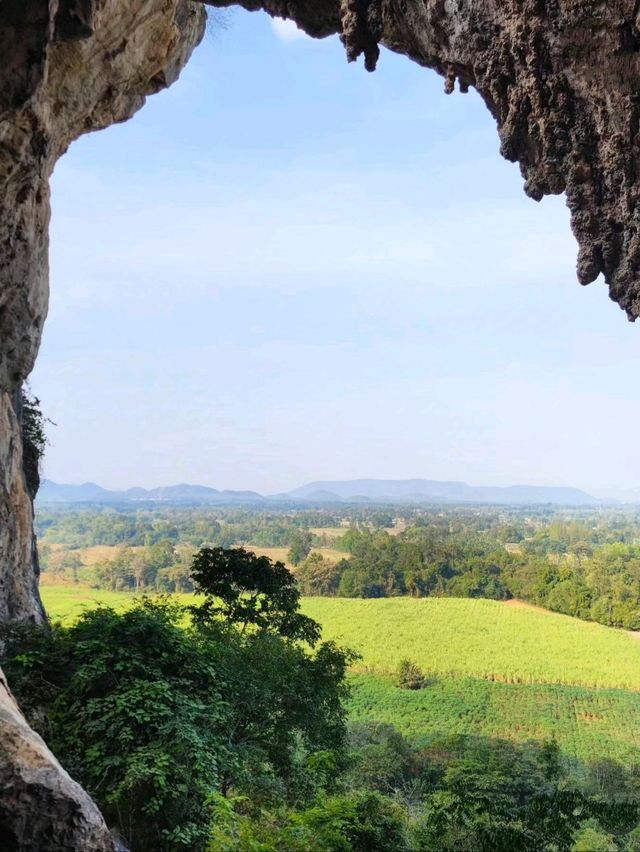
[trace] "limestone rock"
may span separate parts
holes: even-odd
[[[12,397],[7,393],[0,393],[0,621],[15,620],[29,620],[40,623],[46,619],[38,591],[38,561],[33,526],[33,513],[32,496],[29,492],[24,471],[21,432]]]
[[[78,135],[129,118],[144,102],[146,96],[167,86],[175,79],[203,34],[205,18],[203,8],[186,0],[4,0],[0,9],[0,620],[25,619],[40,622],[46,618],[37,591],[38,566],[33,529],[32,499],[38,483],[33,458],[23,452],[17,391],[33,366],[48,305],[49,178],[58,158]],[[0,851],[5,852],[115,852],[116,846],[96,806],[78,784],[72,780],[20,714],[4,681],[0,679]]]
[[[0,8],[0,390],[14,390],[32,370],[48,306],[49,179],[56,162],[76,137],[127,119],[144,104],[145,97],[171,84],[203,34],[205,17],[202,7],[187,0],[68,0],[61,2],[35,0],[7,0]]]
[[[78,784],[72,780],[49,750],[44,742],[28,725],[21,714],[0,671],[0,848],[5,852],[100,852],[116,852],[116,844],[94,803]]]

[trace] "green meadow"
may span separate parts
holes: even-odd
[[[303,610],[322,624],[324,638],[337,640],[362,655],[351,671],[352,694],[350,709],[351,719],[388,722],[407,735],[427,740],[461,734],[496,736],[520,742],[555,738],[566,753],[583,761],[607,756],[627,763],[640,762],[640,641],[632,634],[529,607],[475,599],[402,598],[370,599],[305,598]],[[86,608],[102,604],[123,608],[131,603],[131,594],[91,589],[80,585],[54,585],[41,588],[44,601],[52,619],[72,620]],[[411,691],[396,688],[392,674],[403,657],[416,662],[430,678],[423,690]]]

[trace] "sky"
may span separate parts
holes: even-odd
[[[43,475],[59,483],[94,481],[111,488],[195,482],[216,487],[279,492],[315,479],[384,478],[462,479],[472,484],[566,484],[597,491],[640,487],[640,442],[627,436],[640,420],[639,331],[609,299],[603,280],[581,289],[575,278],[576,247],[562,196],[535,203],[525,197],[518,167],[500,159],[494,122],[475,92],[445,96],[441,78],[384,49],[375,74],[347,62],[337,37],[315,42],[290,24],[237,10],[213,25],[175,86],[153,97],[131,121],[79,139],[57,166],[52,186],[51,307],[31,385],[53,422]]]

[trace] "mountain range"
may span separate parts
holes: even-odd
[[[421,502],[516,504],[531,504],[550,503],[570,505],[591,505],[601,501],[580,489],[564,487],[520,485],[504,487],[492,486],[472,486],[460,481],[442,481],[418,479],[404,480],[387,480],[363,479],[344,481],[320,481],[311,483],[288,493],[287,498],[319,501],[334,500],[353,500]]]
[[[76,485],[56,483],[50,480],[43,480],[37,499],[43,503],[101,503],[146,502],[187,503],[251,502],[264,499],[259,493],[250,491],[221,491],[207,486],[183,484],[147,489],[135,487],[122,491],[106,489],[92,482]]]
[[[112,503],[157,502],[189,504],[248,503],[274,501],[308,502],[312,503],[355,502],[465,503],[511,505],[552,504],[561,505],[594,505],[603,501],[579,489],[568,487],[517,485],[505,487],[491,486],[472,486],[460,481],[443,481],[419,479],[393,480],[362,479],[342,481],[315,481],[286,493],[265,496],[253,491],[218,490],[207,486],[184,484],[148,489],[136,487],[121,491],[109,490],[90,482],[79,485],[62,484],[44,479],[37,500],[42,503]]]

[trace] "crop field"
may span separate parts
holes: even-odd
[[[289,563],[287,556],[289,549],[288,547],[262,547],[249,543],[242,546],[260,556],[264,555],[275,561],[281,561],[285,563],[290,570],[295,571],[295,567]],[[311,553],[319,553],[327,560],[331,562],[337,562],[345,558],[346,553],[327,547],[319,548],[315,547],[311,549]]]
[[[113,592],[101,589],[94,589],[82,584],[57,583],[41,584],[40,589],[42,599],[49,615],[52,620],[68,623],[78,617],[85,610],[94,608],[99,605],[110,606],[117,610],[124,609],[131,604],[135,596],[124,592]]]
[[[417,663],[427,674],[468,676],[511,683],[552,683],[635,689],[640,691],[640,640],[630,633],[527,606],[512,607],[500,602],[480,599],[440,598],[413,599],[405,597],[383,599],[307,598],[304,602],[304,611],[323,625],[325,637],[339,640],[363,655],[359,665],[362,670],[384,673],[393,672],[402,658],[408,658]]]
[[[522,741],[555,738],[566,753],[583,761],[608,756],[628,763],[640,761],[640,641],[634,635],[527,606],[511,606],[488,600],[395,598],[374,600],[306,598],[302,608],[323,625],[323,637],[337,640],[362,654],[351,673],[352,693],[350,712],[351,719],[388,722],[407,735],[430,739],[456,734],[476,734]],[[132,595],[68,584],[42,587],[42,596],[53,619],[72,620],[85,608],[102,603],[122,609],[131,603]],[[404,656],[418,663],[430,677],[427,687],[418,691],[398,689],[391,674]]]
[[[396,688],[391,677],[354,673],[351,677],[352,694],[349,710],[352,721],[372,721],[389,723],[405,735],[427,741],[460,734],[489,736],[520,742],[556,739],[564,753],[581,761],[609,757],[626,764],[640,763],[640,694],[630,690],[602,689],[554,684],[512,684],[466,677],[445,676],[434,678],[423,690],[413,691]]]

